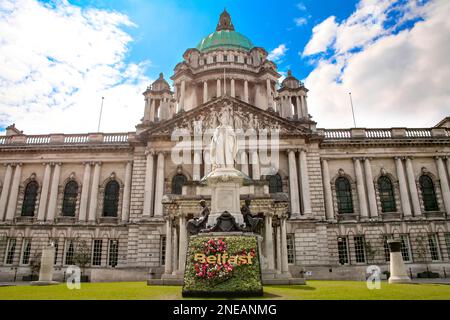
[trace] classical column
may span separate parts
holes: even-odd
[[[166,216],[166,241],[165,262],[165,274],[171,274],[173,270],[172,265],[172,219],[170,216]]]
[[[18,193],[21,179],[22,171],[22,164],[18,163],[15,168],[12,185],[11,187],[10,196],[8,203],[6,215],[6,220],[9,221],[13,220],[14,216],[16,210]]]
[[[172,237],[173,237],[172,241],[173,249],[172,257],[173,265],[173,269],[174,269],[172,273],[175,273],[178,269],[179,262],[178,261],[178,235],[176,227],[174,227],[173,229],[172,227],[173,233]]]
[[[203,84],[203,103],[206,103],[208,100],[208,86],[207,81],[204,81]]]
[[[221,80],[219,79],[217,79],[217,87],[216,89],[218,99],[222,94],[221,93]]]
[[[154,152],[147,150],[146,153],[146,166],[145,177],[144,192],[143,217],[151,217],[152,204],[154,188],[153,189],[154,183]]]
[[[287,273],[289,272],[288,265],[287,240],[286,223],[286,219],[282,217],[281,222],[281,227],[280,225],[281,233],[281,269],[282,273]]]
[[[185,89],[186,85],[185,80],[182,80],[181,83],[180,98],[179,111],[183,111],[184,110],[185,96]]]
[[[162,217],[163,215],[163,208],[162,201],[164,190],[164,155],[163,151],[158,153],[157,162],[157,169],[156,178],[155,193],[154,216]]]
[[[206,148],[204,151],[204,176],[208,175],[211,171],[211,167],[210,152],[209,148]]]
[[[415,180],[414,172],[412,162],[412,158],[407,156],[406,161],[406,170],[409,189],[410,194],[413,207],[414,216],[418,216],[422,214],[419,199],[418,192]]]
[[[270,270],[274,270],[274,254],[273,237],[272,216],[270,213],[266,213],[265,218],[265,250],[267,262],[268,269]]]
[[[150,103],[149,98],[145,98],[145,102],[144,115],[144,122],[146,122],[150,121]]]
[[[377,217],[378,215],[378,210],[377,206],[375,190],[373,180],[372,170],[371,168],[370,159],[365,157],[364,162],[364,168],[366,180],[366,185],[368,198],[370,217]]]
[[[245,150],[241,150],[240,152],[241,166],[241,172],[242,172],[247,175],[249,175],[249,171],[248,158],[247,152]]]
[[[129,219],[130,197],[131,190],[132,176],[132,161],[127,161],[125,171],[125,179],[123,196],[122,207],[122,221],[126,223]]]
[[[405,177],[404,172],[402,160],[400,157],[395,157],[395,161],[397,176],[398,176],[400,192],[400,196],[403,214],[405,216],[411,216],[411,210],[408,193]]]
[[[79,217],[79,221],[86,221],[88,203],[89,191],[89,186],[91,171],[91,163],[85,161],[84,165],[85,167],[83,177],[81,196],[80,202]]]
[[[260,167],[258,151],[257,149],[253,149],[255,150],[251,150],[252,176],[253,179],[256,180],[260,180]]]
[[[41,190],[40,197],[38,212],[37,219],[39,221],[43,221],[45,220],[45,216],[48,196],[50,183],[51,169],[51,164],[49,163],[45,163],[45,168]]]
[[[312,214],[311,201],[310,197],[309,176],[307,165],[307,161],[306,150],[302,149],[300,150],[299,161],[299,166],[301,185],[301,191],[303,207],[303,214],[307,215]]]
[[[300,102],[300,97],[298,96],[296,96],[296,108],[297,118],[299,119],[303,118],[302,107],[301,100]]]
[[[93,223],[96,219],[97,210],[98,198],[99,184],[100,180],[101,166],[101,162],[96,162],[95,164],[93,178],[91,188],[89,211],[88,220]]]
[[[154,122],[155,120],[155,99],[151,99],[150,116],[150,122]]]
[[[267,107],[269,107],[273,104],[271,102],[272,94],[271,87],[271,83],[269,78],[267,78],[266,81],[266,86],[267,102]]]
[[[230,93],[231,97],[233,97],[234,99],[235,95],[235,81],[232,77],[231,82],[231,89]]]
[[[300,214],[299,191],[298,185],[296,160],[295,151],[293,150],[288,150],[289,172],[290,191],[291,209],[291,215],[292,217],[299,216]]]
[[[322,171],[323,183],[324,193],[325,203],[326,217],[329,221],[330,220],[334,218],[334,211],[331,185],[329,171],[328,162],[326,159],[322,159]]]
[[[249,97],[248,84],[248,80],[245,80],[244,83],[244,100],[247,104],[249,101]]]
[[[276,260],[276,265],[277,273],[280,274],[281,274],[282,270],[282,265],[281,246],[281,230],[279,225],[276,229],[276,251],[277,255]]]
[[[193,181],[198,181],[201,179],[200,174],[201,155],[202,150],[194,150],[193,172],[192,178],[193,176]]]
[[[438,172],[441,188],[443,199],[445,210],[448,215],[450,212],[450,189],[446,174],[446,172],[442,157],[435,157],[436,162],[437,166]]]
[[[368,216],[367,203],[366,199],[366,195],[364,186],[364,182],[360,160],[359,158],[354,158],[353,161],[354,161],[354,165],[356,177],[357,190],[359,203],[360,212],[360,216],[364,218]]]
[[[48,211],[46,221],[50,221],[50,222],[54,221],[54,220],[56,216],[57,202],[58,194],[59,183],[61,171],[61,163],[55,163],[54,166],[53,175],[51,185],[49,202],[48,207]]]
[[[12,167],[9,163],[5,165],[6,167],[6,171],[3,185],[2,192],[0,198],[0,221],[3,221],[5,217],[6,210],[6,206],[8,198],[11,183],[12,177]]]
[[[301,106],[302,104],[302,116],[307,119],[309,119],[308,111],[307,106],[306,96],[302,95],[301,98],[302,102]]]
[[[179,261],[178,268],[179,272],[184,273],[186,260],[187,241],[187,237],[186,222],[185,218],[182,214],[179,218],[179,255],[178,253]]]

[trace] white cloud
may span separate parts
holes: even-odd
[[[101,98],[105,96],[105,101],[101,131],[132,131],[143,114],[143,99],[141,94],[150,81],[143,73],[148,62],[136,64],[124,62],[132,39],[121,27],[133,25],[127,16],[116,12],[94,9],[82,9],[62,0],[47,5],[35,0],[0,0],[0,7],[0,98],[0,125],[5,126],[14,122],[18,128],[27,133],[74,132],[96,132]]]
[[[297,27],[298,26],[302,26],[307,24],[308,23],[308,19],[305,17],[297,17],[299,18],[295,18],[294,21]]]
[[[374,1],[362,1],[355,12],[350,18],[338,25],[338,29],[336,41],[320,48],[316,52],[331,50],[332,54],[319,57],[315,68],[305,80],[305,85],[310,89],[309,96],[310,113],[314,116],[320,127],[348,127],[353,126],[348,94],[351,90],[355,108],[357,125],[364,127],[393,127],[397,126],[424,127],[433,126],[444,117],[450,115],[450,67],[448,60],[450,53],[450,43],[447,38],[450,33],[450,2],[446,0],[435,0],[423,5],[416,1],[402,2],[386,1],[378,12],[375,7],[366,7]],[[385,24],[389,10],[396,10],[404,15],[393,24]],[[411,27],[395,32],[407,20],[421,18]],[[372,14],[372,18],[362,18],[367,11]],[[346,30],[346,35],[338,35],[342,30]],[[361,48],[353,52],[352,48]]]
[[[280,45],[271,51],[270,52],[268,55],[268,59],[273,61],[276,62],[280,62],[283,57],[285,56],[286,52],[288,49],[285,44],[280,44]]]
[[[296,6],[300,11],[306,11],[306,9],[307,9],[305,4],[301,2],[299,3],[297,3]]]
[[[335,17],[331,16],[313,28],[313,33],[312,37],[305,47],[303,54],[305,56],[316,54],[325,51],[328,47],[335,39],[338,25],[335,21]]]

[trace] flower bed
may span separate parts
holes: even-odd
[[[184,284],[182,292],[183,296],[258,296],[262,295],[261,273],[259,259],[257,240],[255,236],[202,236],[191,238],[188,247],[184,280]]]

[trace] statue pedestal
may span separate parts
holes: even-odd
[[[250,179],[250,178],[238,170],[231,168],[218,168],[209,173],[204,179],[209,187],[211,188],[211,212],[208,219],[207,226],[214,226],[219,216],[226,211],[227,211],[234,217],[237,224],[240,225],[244,224],[243,218],[240,209],[240,187],[243,185],[244,181]]]
[[[401,249],[401,242],[396,240],[389,240],[388,243],[390,251],[390,276],[388,282],[391,283],[410,283],[411,281],[407,273],[405,265],[402,258]]]
[[[39,275],[39,281],[35,281],[31,282],[31,285],[49,285],[58,284],[58,282],[53,281],[54,264],[55,248],[52,244],[51,246],[46,247],[42,250],[41,263]]]

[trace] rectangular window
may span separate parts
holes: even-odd
[[[406,235],[400,235],[401,245],[401,252],[403,260],[403,261],[407,262],[411,262],[412,261],[411,256],[411,250],[410,246],[409,239],[408,235],[404,234]]]
[[[339,264],[343,265],[349,263],[348,255],[348,251],[347,238],[345,237],[339,237],[338,240],[338,248]]]
[[[429,249],[432,261],[439,261],[440,259],[439,247],[438,244],[436,234],[430,234],[429,233],[428,238]]]
[[[29,239],[24,239],[22,250],[21,260],[21,264],[24,265],[28,265],[30,262],[31,244],[31,240]]]
[[[450,260],[450,234],[445,234],[445,239],[447,251],[448,257]]]
[[[74,240],[72,239],[68,239],[67,241],[66,239],[65,250],[65,260],[64,264],[67,265],[73,265],[74,263],[74,252],[75,250],[74,245]]]
[[[9,238],[6,252],[5,263],[5,264],[9,265],[13,264],[15,252],[16,246],[16,239],[10,239]]]
[[[92,266],[101,266],[102,250],[102,240],[100,239],[94,239],[93,242]]]
[[[388,243],[388,240],[392,239],[392,235],[384,235],[383,238],[383,244],[385,260],[386,262],[390,262],[390,251]]]
[[[364,236],[355,236],[354,239],[355,255],[357,264],[358,263],[366,263],[364,242]]]
[[[287,234],[287,247],[288,263],[290,264],[294,264],[295,262],[295,255],[294,238],[294,234]]]
[[[228,56],[226,55],[223,56],[223,61],[226,62],[227,62],[228,58]]]
[[[166,247],[166,237],[165,235],[161,235],[160,240],[160,263],[161,265],[165,265]]]
[[[55,265],[57,264],[58,256],[58,239],[51,239],[50,242],[54,242],[53,243],[55,249],[54,264]]]
[[[118,240],[109,240],[109,244],[108,261],[108,265],[112,267],[113,267],[117,266],[118,260]]]

